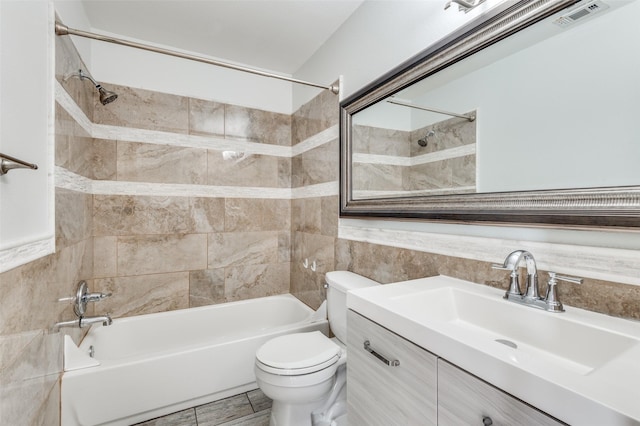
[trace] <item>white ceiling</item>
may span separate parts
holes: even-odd
[[[258,68],[290,74],[298,70],[364,0],[127,0],[82,0],[92,31],[114,33],[122,36],[164,45]]]

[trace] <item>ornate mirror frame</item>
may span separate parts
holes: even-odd
[[[454,63],[459,61],[506,37],[578,2],[577,0],[526,0],[515,2],[509,1],[432,46],[340,103],[340,217],[415,218],[439,221],[479,223],[540,225],[544,226],[591,227],[609,226],[624,228],[640,228],[640,186],[510,192],[483,193],[395,198],[353,199],[352,176],[352,116],[367,107]]]

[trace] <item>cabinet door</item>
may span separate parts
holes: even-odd
[[[437,387],[436,357],[430,353],[351,310],[348,314],[347,387],[348,412],[349,426],[370,426],[411,425],[422,426],[435,425],[437,420]],[[395,366],[386,364],[384,358],[392,363],[395,359],[400,363]],[[368,340],[369,350],[364,347]]]
[[[564,424],[468,373],[441,359],[438,359],[438,425],[443,426],[477,425],[510,426],[516,425],[531,426],[540,425],[556,426]]]

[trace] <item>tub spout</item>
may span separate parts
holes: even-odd
[[[64,321],[55,323],[52,327],[53,331],[57,331],[61,328],[66,327],[80,327],[80,319],[76,319],[74,320]]]
[[[92,324],[101,322],[103,326],[108,326],[112,324],[112,320],[110,316],[108,314],[103,316],[89,317],[81,317],[79,321],[79,325],[81,328],[92,325]]]
[[[57,331],[63,327],[76,327],[83,328],[91,325],[95,323],[102,323],[103,326],[107,326],[112,324],[112,320],[109,314],[103,316],[87,317],[81,317],[74,320],[64,321],[56,323],[52,326],[53,331]]]

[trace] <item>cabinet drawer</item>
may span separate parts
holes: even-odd
[[[369,426],[410,425],[428,426],[437,424],[437,394],[436,357],[423,349],[352,311],[348,311],[347,393],[349,425],[365,425]],[[385,357],[389,361],[398,360],[399,366],[387,365],[384,361]],[[369,342],[372,353],[365,348],[365,341]]]
[[[564,424],[470,374],[447,362],[442,359],[438,359],[438,425],[443,426],[449,426],[472,425],[483,426],[483,418],[491,419],[491,424],[487,419],[486,423],[495,426],[510,426],[514,425],[531,426],[543,425],[547,426],[558,426]]]

